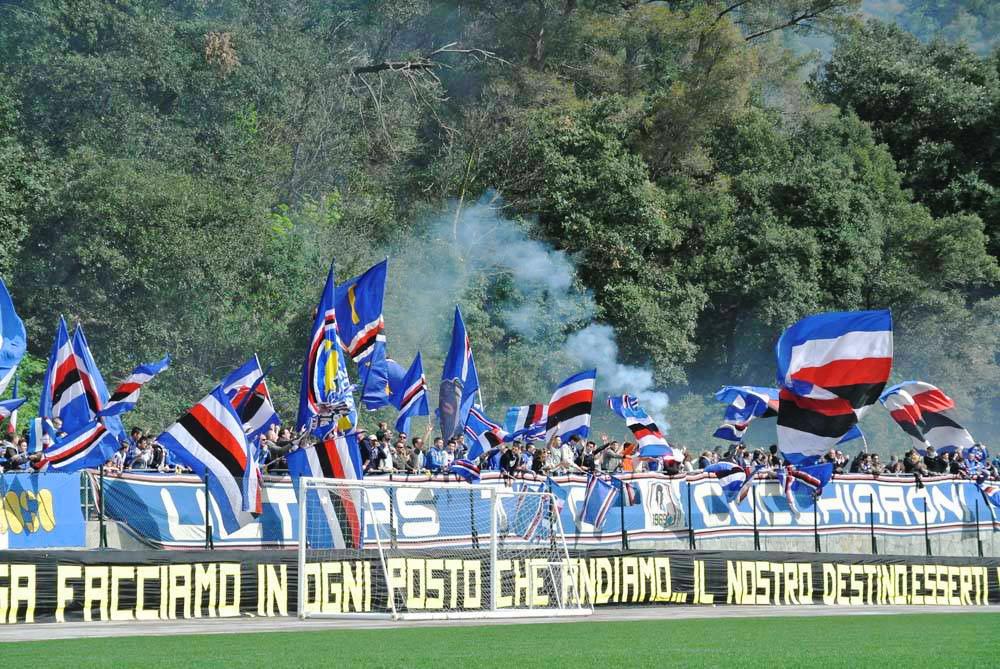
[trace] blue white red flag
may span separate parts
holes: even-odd
[[[744,499],[749,489],[750,476],[747,468],[737,464],[728,462],[721,462],[712,464],[705,468],[705,472],[713,474],[718,479],[727,502],[734,502],[738,503]]]
[[[485,452],[498,447],[506,438],[506,434],[500,425],[488,418],[480,407],[475,406],[469,409],[464,430],[469,448],[467,456],[469,460],[476,460]]]
[[[978,489],[989,504],[996,507],[1000,507],[1000,487],[990,482],[987,482],[982,476],[976,480]]]
[[[582,512],[582,522],[592,524],[596,530],[600,531],[610,510],[617,502],[619,491],[613,483],[593,475],[588,475],[588,480]]]
[[[389,375],[390,401],[399,411],[396,423],[397,432],[411,433],[410,424],[412,417],[429,415],[427,384],[423,369],[421,356],[418,352],[408,370],[403,371],[401,367],[392,360],[389,369]]]
[[[253,513],[261,513],[260,481],[254,473],[254,460],[243,430],[242,422],[219,385],[156,439],[181,462],[199,476],[206,478],[209,491],[225,531],[231,533],[251,521]]]
[[[627,482],[619,478],[612,475],[611,480],[619,491],[621,495],[619,499],[621,504],[625,506],[632,506],[641,503],[641,498],[639,489],[636,483],[632,482]]]
[[[13,436],[17,434],[18,414],[18,407],[21,405],[16,405],[10,412],[8,416],[8,423],[7,427],[9,435]],[[12,401],[20,399],[27,399],[19,397],[19,378],[16,374],[15,376],[12,393]]]
[[[38,416],[29,423],[28,444],[27,452],[29,455],[43,452],[45,448],[56,443],[56,431],[53,424],[49,419]]]
[[[305,501],[308,515],[319,520],[310,530],[309,543],[316,548],[361,548],[363,544],[364,509],[359,490],[334,487],[321,490],[309,490]],[[299,481],[301,477],[358,480],[362,478],[361,460],[356,433],[352,432],[345,434],[340,434],[310,446],[302,447],[290,452],[286,457],[288,468],[299,503],[303,503]]]
[[[454,474],[460,477],[464,480],[470,483],[480,483],[480,468],[473,462],[468,459],[456,459],[451,464],[449,469],[450,473]]]
[[[574,436],[586,437],[589,433],[591,414],[596,382],[596,369],[591,369],[576,374],[566,379],[557,387],[548,404],[548,412],[546,424],[546,442],[550,442],[555,436],[564,443]]]
[[[788,466],[777,469],[776,474],[778,482],[792,511],[798,513],[799,506],[797,500],[802,501],[808,508],[821,496],[823,488],[833,476],[833,463],[827,463],[823,464],[800,467]]]
[[[0,421],[16,415],[18,409],[26,400],[26,398],[16,398],[10,400],[0,401]]]
[[[451,344],[444,364],[439,392],[439,406],[437,411],[442,430],[442,436],[446,439],[454,437],[462,433],[469,410],[476,400],[479,388],[479,382],[470,340],[459,307],[455,310]]]
[[[554,495],[557,511],[561,511],[569,506],[569,490],[563,486],[559,484],[549,476],[546,477],[546,485],[547,491]]]
[[[338,335],[338,325],[335,306],[334,269],[332,263],[330,268],[313,322],[303,369],[297,425],[298,430],[305,428],[325,434],[335,427],[342,432],[348,432],[356,423],[356,412],[352,392],[354,388],[350,383],[345,362]],[[330,419],[331,425],[316,425],[324,419]]]
[[[56,335],[50,354],[41,392],[38,415],[51,419],[60,418],[63,432],[72,433],[92,422],[87,390],[83,378],[84,374],[83,363],[73,350],[64,318],[60,317]]]
[[[714,394],[717,401],[724,403],[726,407],[723,420],[728,423],[745,423],[754,418],[764,418],[776,416],[778,409],[778,389],[774,388],[750,386],[724,386]]]
[[[0,278],[0,394],[1,396],[14,378],[16,370],[27,349],[26,331],[23,322],[15,311],[12,300],[4,282]]]
[[[734,424],[724,423],[713,433],[714,437],[733,442],[741,442],[750,423],[738,423]]]
[[[339,285],[336,289],[336,313],[340,340],[343,348],[358,365],[362,391],[362,400],[366,409],[373,410],[389,405],[386,342],[383,312],[384,295],[387,275],[388,257],[362,274]]]
[[[129,377],[122,381],[111,395],[108,401],[98,413],[99,417],[113,416],[133,410],[137,403],[142,387],[153,378],[169,366],[170,360],[169,355],[157,362],[139,365],[133,371]]]
[[[108,389],[88,344],[82,325],[77,324],[72,339],[73,350],[82,365],[80,369],[82,379],[86,388],[89,411],[92,419],[96,418],[109,399]],[[112,434],[120,441],[127,437],[126,431],[120,417],[116,415],[109,415],[103,419],[103,423],[108,430]]]
[[[797,465],[810,464],[848,433],[866,409],[876,401],[886,385],[891,368],[893,352],[892,319],[889,310],[860,312],[826,313],[806,318],[786,329],[776,347],[779,386],[778,443],[787,461]]]
[[[274,407],[266,380],[266,373],[262,369],[256,353],[252,358],[228,375],[222,382],[222,390],[242,421],[248,442],[255,444],[260,436],[272,426],[281,425],[280,417]]]
[[[527,441],[536,441],[543,438],[545,433],[548,410],[548,404],[530,404],[522,406],[511,407],[507,412],[504,421],[504,429],[510,440],[521,439]]]
[[[110,459],[118,448],[118,440],[108,430],[101,421],[94,421],[53,443],[42,451],[42,457],[35,467],[41,471],[54,471],[64,473],[72,473],[82,469],[99,467]]]
[[[879,398],[894,420],[911,438],[916,448],[923,450],[932,445],[938,452],[950,452],[967,449],[976,443],[970,433],[957,420],[954,412],[956,406],[954,401],[937,387],[927,383],[915,381],[908,381],[888,388]]]
[[[683,460],[683,453],[670,447],[666,439],[656,424],[641,406],[637,399],[627,394],[618,396],[610,396],[607,401],[609,408],[616,414],[625,419],[626,424],[635,437],[639,450],[639,456],[643,458],[659,458],[679,462]]]

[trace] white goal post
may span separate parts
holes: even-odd
[[[359,481],[302,477],[299,481],[297,612],[299,617],[370,617],[396,619],[431,619],[590,615],[593,607],[581,602],[576,561],[570,559],[563,530],[560,501],[540,484],[480,485],[457,482],[409,482],[374,480]]]

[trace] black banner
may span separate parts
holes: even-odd
[[[801,553],[709,551],[584,551],[570,557],[574,569],[526,554],[500,553],[494,579],[488,552],[396,554],[386,558],[385,571],[377,554],[342,551],[325,553],[322,560],[306,564],[306,605],[310,610],[331,613],[387,613],[390,609],[390,593],[398,611],[436,612],[489,610],[496,587],[496,609],[543,608],[574,601],[575,593],[592,605],[915,605],[983,606],[1000,604],[1000,559],[844,555]],[[115,621],[295,615],[297,600],[297,558],[294,552],[262,551],[165,551],[80,552],[0,551],[0,619],[5,623],[111,620]]]

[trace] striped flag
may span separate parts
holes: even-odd
[[[776,471],[777,480],[784,493],[790,508],[793,512],[798,513],[798,505],[795,499],[804,499],[807,506],[811,506],[821,495],[823,488],[833,476],[833,463],[825,463],[818,465],[806,466],[797,468],[789,465]]]
[[[4,282],[0,278],[0,394],[1,396],[15,377],[17,367],[27,351],[27,342],[25,326],[16,312],[10,295]]]
[[[713,474],[718,479],[727,502],[734,502],[738,503],[744,499],[749,490],[750,477],[747,468],[734,463],[726,462],[713,463],[705,468],[705,472]]]
[[[778,443],[787,461],[797,465],[810,465],[849,432],[867,408],[877,400],[885,386],[891,369],[893,353],[892,319],[889,310],[860,312],[826,313],[805,318],[787,329],[782,335],[776,347],[779,385]]]
[[[111,395],[107,403],[97,414],[101,417],[117,415],[133,410],[137,403],[141,388],[149,381],[169,366],[170,360],[169,355],[158,362],[140,365],[135,368],[129,377],[122,381]]]
[[[480,483],[480,469],[475,463],[468,459],[456,459],[450,464],[449,472],[458,476],[470,483]]]
[[[86,468],[98,467],[106,463],[114,454],[118,447],[118,441],[101,421],[93,421],[71,434],[42,450],[42,458],[35,466],[37,470],[70,473]]]
[[[954,414],[955,402],[938,388],[930,384],[916,381],[907,381],[887,389],[879,398],[897,424],[911,437],[916,447],[922,450],[929,445],[940,451],[969,449],[976,443],[969,432],[956,420]]]
[[[20,404],[15,405],[11,408],[12,405],[8,404],[8,408],[9,412],[8,417],[8,432],[12,437],[16,436],[18,419],[18,409]],[[13,402],[20,399],[22,405],[26,398],[19,398],[19,377],[15,376],[12,394],[12,399],[8,402]]]
[[[546,442],[550,442],[554,437],[558,437],[562,443],[577,435],[583,438],[588,436],[596,381],[596,369],[591,369],[576,374],[563,381],[554,392],[548,404],[548,413],[546,423]]]
[[[68,433],[75,432],[93,421],[82,372],[83,364],[73,349],[64,319],[60,317],[55,340],[51,349],[42,388],[39,406],[39,415],[50,419],[59,418],[62,423],[62,429]]]
[[[82,325],[77,324],[72,339],[72,348],[80,363],[80,371],[87,393],[88,407],[91,419],[95,419],[103,407],[109,400],[109,392],[89,346]],[[126,431],[120,417],[116,415],[108,415],[103,420],[105,427],[120,441],[127,437]]]
[[[383,306],[388,262],[388,257],[359,276],[351,279],[336,287],[336,307],[339,335],[342,347],[358,365],[362,391],[362,400],[367,410],[374,410],[390,404],[387,388],[388,378],[385,329],[383,315]]]
[[[548,404],[529,404],[508,409],[504,422],[504,429],[508,434],[510,439],[524,439],[528,441],[535,441],[542,438],[545,432],[548,410]]]
[[[332,487],[326,490],[310,490],[306,502],[308,515],[323,521],[311,524],[308,542],[309,548],[361,548],[363,544],[363,528],[364,508],[361,494],[357,489]],[[303,477],[337,479],[356,481],[362,478],[361,461],[356,434],[352,432],[347,434],[340,434],[310,446],[301,447],[289,453],[286,459],[297,497],[300,493],[299,479]]]
[[[412,417],[429,415],[427,384],[423,369],[421,356],[418,351],[409,369],[404,372],[400,366],[393,361],[389,361],[389,377],[390,401],[399,411],[396,424],[396,431],[410,433],[409,425]]]
[[[4,401],[0,401],[0,422],[10,417],[9,427],[11,431],[16,431],[16,417],[18,408],[26,401],[26,398],[16,398]]]
[[[242,421],[244,431],[249,442],[253,443],[273,425],[281,425],[281,421],[273,405],[267,383],[257,355],[255,354],[252,358],[228,375],[222,382],[223,391]]]
[[[745,423],[754,418],[766,418],[776,416],[778,411],[778,389],[774,388],[750,386],[724,386],[714,394],[716,400],[725,404],[724,422],[733,423]]]
[[[259,512],[260,495],[259,480],[254,474],[253,459],[243,431],[242,423],[222,389],[218,386],[157,438],[159,442],[197,475],[207,479],[209,492],[215,501],[224,529],[231,534],[252,520],[252,512]]]
[[[488,418],[480,407],[475,406],[469,409],[464,430],[466,435],[469,439],[469,450],[467,457],[471,460],[476,460],[485,452],[498,447],[506,440],[506,434],[500,425]]]
[[[582,522],[591,524],[600,532],[611,508],[613,508],[617,500],[619,491],[613,483],[593,475],[588,475],[588,481],[582,509]]]
[[[976,480],[976,484],[980,492],[989,504],[1000,508],[1000,487],[991,483],[986,481],[985,476],[980,475]]]
[[[610,396],[607,401],[609,408],[625,420],[627,426],[633,434],[639,448],[639,456],[645,458],[660,458],[676,462],[683,462],[683,454],[670,447],[661,431],[641,406],[639,402],[635,397],[626,394],[618,396]]]

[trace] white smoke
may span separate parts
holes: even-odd
[[[664,416],[669,404],[669,397],[667,393],[655,390],[652,372],[646,369],[623,364],[617,361],[619,350],[615,338],[613,329],[607,325],[595,323],[569,336],[566,343],[566,351],[583,365],[597,369],[598,386],[612,394],[627,393],[636,397],[661,430],[665,432],[670,428]]]

